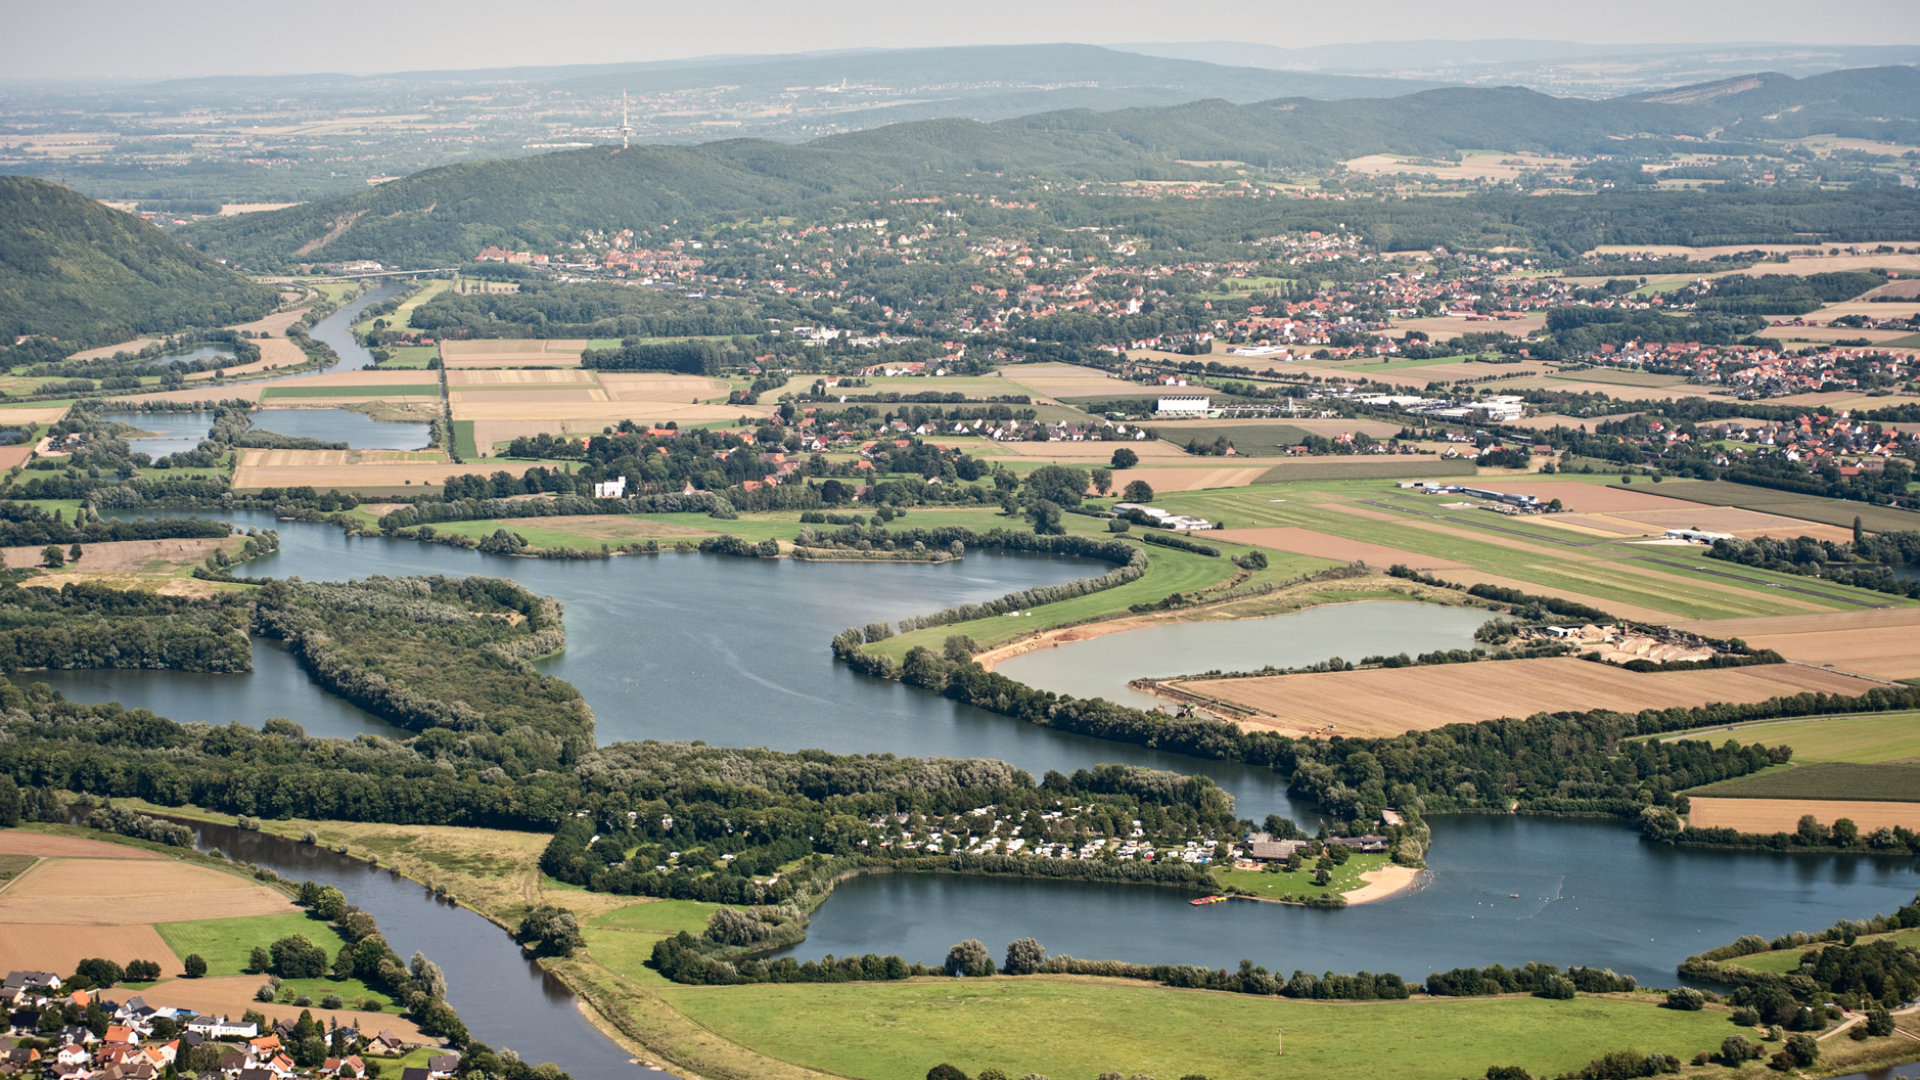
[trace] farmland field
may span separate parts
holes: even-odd
[[[1256,482],[1263,484],[1326,481],[1450,477],[1473,477],[1478,469],[1466,459],[1448,460],[1394,456],[1321,457],[1298,459],[1269,468]]]
[[[40,857],[69,857],[152,860],[166,858],[160,854],[134,847],[77,837],[10,829],[0,830],[0,854],[30,855]]]
[[[1920,803],[1905,801],[1839,801],[1827,799],[1801,799],[1721,798],[1691,795],[1689,819],[1694,826],[1706,828],[1731,828],[1741,832],[1764,835],[1779,832],[1794,832],[1801,817],[1809,814],[1822,824],[1829,825],[1842,818],[1853,821],[1863,834],[1882,827],[1920,829]]]
[[[975,980],[925,979],[893,984],[824,984],[662,989],[656,994],[719,1036],[794,1063],[871,1080],[918,1080],[934,1062],[946,1061],[970,1073],[992,1066],[1008,1072],[1084,1078],[1115,1069],[1152,1075],[1391,1080],[1483,1074],[1490,1061],[1515,1064],[1538,1076],[1576,1070],[1596,1056],[1628,1045],[1686,1058],[1717,1046],[1728,1030],[1724,1011],[1680,1012],[1655,1007],[1655,999],[1583,996],[1571,1003],[1529,997],[1333,1003],[1147,987],[1119,980],[1032,976]],[[1275,1058],[1275,1030],[1284,1031],[1285,1057]]]
[[[1817,800],[1843,799],[1870,802],[1920,802],[1920,765],[1903,763],[1818,762],[1724,781],[1692,790],[1695,794],[1726,799]],[[1920,822],[1920,807],[1915,808],[1915,820]]]
[[[82,557],[76,561],[69,561],[67,568],[75,572],[169,574],[193,566],[220,549],[237,550],[246,543],[244,538],[215,538],[121,541],[82,545]],[[7,569],[38,566],[42,563],[42,547],[14,547],[0,549]]]
[[[1247,725],[1295,733],[1325,732],[1351,736],[1386,736],[1458,723],[1527,716],[1541,712],[1693,707],[1715,701],[1757,701],[1809,691],[1858,695],[1880,684],[1796,665],[1769,665],[1737,669],[1641,673],[1568,657],[1467,664],[1190,681],[1175,684],[1177,689],[1237,704],[1264,714]]]
[[[1920,623],[1920,608],[1906,605],[1886,609],[1742,619],[1711,620],[1678,624],[1681,629],[1716,637],[1741,637],[1756,647],[1774,649],[1792,660],[1829,666],[1879,678],[1900,679],[1920,676],[1920,658],[1908,637]]]
[[[1723,732],[1738,732],[1737,738],[1753,738],[1770,745],[1781,744],[1793,747],[1795,763],[1846,762],[1866,764],[1920,760],[1920,713],[1902,712],[1843,716],[1741,725],[1689,736],[1715,742]]]
[[[1713,505],[1732,506],[1842,527],[1850,527],[1855,516],[1861,517],[1864,528],[1878,532],[1920,529],[1920,514],[1858,502],[1820,497],[1725,481],[1670,481],[1661,485],[1662,493],[1675,498]]]
[[[283,385],[270,387],[262,391],[260,400],[316,398],[383,399],[409,397],[440,397],[441,389],[437,382],[399,385],[327,385],[317,386]]]
[[[9,970],[73,971],[79,961],[91,957],[105,957],[123,965],[134,959],[153,960],[161,965],[163,974],[174,975],[181,972],[180,959],[150,925],[84,926],[68,924],[46,924],[0,922],[0,965]]]
[[[293,907],[282,893],[236,875],[202,867],[163,862],[53,858],[17,880],[0,898],[0,922],[104,926],[150,923],[163,919],[207,919],[287,912]]]

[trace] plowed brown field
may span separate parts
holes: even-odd
[[[470,368],[538,367],[577,367],[587,342],[583,340],[521,340],[488,339],[482,340],[441,342],[440,351],[446,369]]]
[[[1795,831],[1802,815],[1812,814],[1822,824],[1829,825],[1841,818],[1849,818],[1865,833],[1879,828],[1900,826],[1920,830],[1920,803],[1694,797],[1690,799],[1689,821],[1699,828],[1732,828],[1742,832],[1764,834]]]
[[[160,964],[163,974],[171,976],[182,973],[182,964],[151,925],[124,925],[119,926],[0,923],[0,966],[8,970],[72,971],[82,959],[102,957],[124,965],[134,959],[152,960]]]
[[[449,388],[490,386],[501,387],[566,385],[598,385],[593,372],[577,369],[475,369],[471,370],[451,370],[445,375]]]
[[[283,894],[230,873],[166,861],[152,862],[60,858],[41,862],[0,895],[0,923],[36,923],[88,926],[111,926],[289,912],[296,909]]]
[[[1809,691],[1858,695],[1879,684],[1799,665],[1770,665],[1736,669],[1645,674],[1569,658],[1558,658],[1236,679],[1198,680],[1177,684],[1177,688],[1258,710],[1263,715],[1246,726],[1304,733],[1323,731],[1347,735],[1388,736],[1461,722],[1475,722],[1547,712],[1611,709],[1624,711],[1700,705],[1715,701],[1748,702]]]
[[[1268,466],[1253,467],[1197,468],[1159,467],[1137,467],[1115,473],[1115,489],[1124,488],[1125,484],[1137,480],[1144,481],[1159,493],[1248,486],[1268,472]]]
[[[1215,539],[1347,562],[1364,561],[1370,566],[1383,568],[1400,563],[1415,569],[1462,569],[1467,565],[1441,558],[1364,542],[1344,539],[1302,528],[1288,527],[1229,529],[1205,534],[1205,539]]]

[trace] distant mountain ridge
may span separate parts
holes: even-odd
[[[487,244],[553,240],[581,227],[641,227],[675,218],[765,211],[777,206],[909,186],[954,189],[964,175],[1015,174],[1110,180],[1192,175],[1179,161],[1238,161],[1287,168],[1320,168],[1370,153],[1450,155],[1464,148],[1619,154],[1698,147],[1709,139],[1788,138],[1821,132],[1910,141],[1920,135],[1920,70],[1896,67],[1832,73],[1803,80],[1772,74],[1749,76],[1741,88],[1678,88],[1684,104],[1627,98],[1602,101],[1557,98],[1518,88],[1442,88],[1395,98],[1330,101],[1290,98],[1239,106],[1222,100],[1105,112],[1086,110],[1046,113],[989,124],[950,119],[901,124],[832,136],[798,146],[742,139],[688,146],[608,147],[434,169],[354,195],[269,213],[201,222],[182,233],[209,252],[269,266],[285,266],[299,248],[350,222],[319,258],[427,262],[467,259]]]
[[[161,334],[189,328],[224,325],[256,319],[277,307],[278,293],[227,268],[211,257],[185,247],[153,225],[56,184],[30,178],[0,177],[0,263],[0,345],[10,345],[21,335],[50,335],[78,347],[118,342],[140,334]]]

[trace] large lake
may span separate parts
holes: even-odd
[[[954,941],[976,936],[996,949],[1030,933],[1053,950],[1082,956],[1233,965],[1243,956],[1290,970],[1393,970],[1411,979],[1464,963],[1541,961],[1609,966],[1653,984],[1671,984],[1680,959],[1749,932],[1770,936],[1892,910],[1911,900],[1920,882],[1911,859],[1675,851],[1641,843],[1635,830],[1615,822],[1461,816],[1435,819],[1431,886],[1381,903],[1330,913],[1246,901],[1193,909],[1178,890],[915,875],[866,878],[847,883],[820,909],[800,956],[876,951],[937,963]],[[830,660],[827,644],[837,630],[1098,572],[1083,560],[979,555],[940,565],[764,561],[673,554],[580,562],[515,559],[389,539],[350,539],[337,529],[236,513],[235,524],[278,528],[283,550],[242,568],[244,574],[338,581],[370,572],[504,575],[564,602],[570,646],[541,667],[579,687],[598,715],[598,741],[698,738],[719,745],[1005,759],[1034,775],[1118,761],[1208,775],[1233,795],[1244,818],[1282,812],[1313,829],[1314,808],[1288,799],[1284,778],[1266,769],[1202,760],[1048,731],[898,684],[856,676]],[[36,674],[74,698],[146,705],[181,720],[230,718],[262,705],[319,733],[347,734],[362,723],[263,643],[252,676],[198,676],[145,672],[57,672]],[[1442,612],[1439,608],[1355,604],[1326,609],[1319,616],[1363,620]],[[1462,627],[1436,624],[1432,646],[1455,643]],[[1311,649],[1332,631],[1316,621]]]

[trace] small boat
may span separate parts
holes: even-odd
[[[1510,894],[1510,898],[1519,898],[1520,894]]]
[[[1191,906],[1202,906],[1226,901],[1230,898],[1225,895],[1214,895],[1195,899],[1190,901]]]

